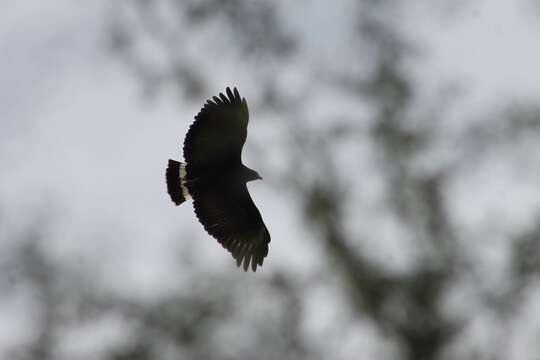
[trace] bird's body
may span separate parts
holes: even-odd
[[[183,147],[185,164],[170,159],[166,172],[167,189],[172,201],[178,206],[191,195],[196,215],[206,231],[220,242],[235,258],[238,266],[243,265],[245,271],[251,265],[252,271],[256,271],[257,265],[261,266],[267,254],[270,235],[257,208],[254,204],[247,189],[246,183],[253,180],[262,179],[257,172],[243,165],[241,159],[241,152],[247,136],[247,126],[249,118],[246,100],[241,98],[236,88],[232,91],[227,87],[227,96],[222,94],[207,102],[196,117],[185,138]]]

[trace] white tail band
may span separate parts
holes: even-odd
[[[186,174],[185,165],[186,164],[182,163],[180,165],[180,187],[181,185],[182,194],[184,197],[184,198],[188,199],[190,196],[187,186],[185,185],[186,183]]]

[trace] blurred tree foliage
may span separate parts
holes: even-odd
[[[540,214],[532,227],[516,229],[505,235],[507,265],[494,285],[488,282],[479,263],[483,253],[471,250],[470,243],[493,234],[480,229],[472,234],[462,229],[451,210],[449,186],[455,179],[480,166],[495,151],[517,152],[523,143],[539,137],[540,111],[533,107],[508,105],[509,111],[499,114],[485,113],[486,120],[471,121],[459,131],[447,135],[440,121],[451,102],[420,106],[412,77],[405,69],[405,62],[418,57],[416,50],[392,24],[391,14],[399,10],[400,2],[358,1],[356,8],[357,17],[353,30],[357,43],[350,46],[355,52],[369,52],[369,57],[350,58],[350,62],[372,60],[358,74],[353,67],[325,67],[309,61],[302,51],[302,37],[287,27],[282,18],[287,3],[237,0],[163,1],[141,0],[112,3],[109,15],[109,46],[136,74],[147,96],[155,96],[163,87],[174,86],[184,95],[197,100],[208,95],[207,86],[217,81],[204,67],[216,62],[216,71],[239,71],[229,63],[241,62],[242,78],[248,78],[259,92],[250,104],[259,114],[278,119],[287,162],[272,184],[298,200],[306,227],[323,246],[325,266],[308,277],[277,269],[270,277],[233,277],[195,271],[185,293],[177,293],[153,303],[141,303],[89,288],[41,255],[38,234],[32,234],[16,253],[13,262],[41,301],[39,333],[32,348],[14,352],[14,359],[61,359],[58,348],[62,333],[101,314],[119,315],[128,323],[129,340],[89,359],[308,359],[340,357],[343,338],[347,339],[354,323],[373,328],[383,353],[376,358],[422,359],[507,359],[509,338],[519,325],[521,311],[537,288],[536,278],[540,268]],[[347,304],[348,323],[338,319],[327,333],[314,333],[304,328],[305,316],[318,315],[306,311],[308,288],[323,286]],[[397,228],[398,244],[403,236],[404,253],[411,254],[403,270],[374,256],[368,244],[379,242],[380,224],[358,221],[367,212],[378,212]],[[360,115],[345,111],[313,121],[307,98],[323,90],[325,102],[341,96],[366,105],[371,120],[363,122]],[[363,176],[367,176],[355,161],[364,157],[366,143],[370,148],[371,172],[384,191],[371,208],[364,209],[358,200],[371,190],[364,187]],[[309,81],[290,91],[278,71],[293,72],[302,67]],[[480,343],[472,330],[480,320],[494,325],[483,327],[490,345]],[[450,156],[436,156],[445,142],[453,143]],[[539,348],[532,349],[532,358],[540,356]],[[452,306],[452,299],[462,298],[458,306]],[[65,314],[67,304],[77,310]],[[424,166],[425,158],[438,159]],[[350,225],[360,223],[361,231]],[[262,159],[265,153],[255,148]],[[148,57],[147,45],[153,49]]]

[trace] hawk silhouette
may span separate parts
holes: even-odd
[[[166,180],[168,193],[175,204],[180,205],[191,195],[196,216],[206,231],[231,253],[238,266],[242,265],[245,272],[250,264],[253,271],[263,264],[263,260],[267,256],[270,235],[255,204],[249,194],[246,183],[253,180],[262,179],[257,172],[243,165],[241,159],[242,149],[247,136],[247,128],[249,117],[247,104],[236,89],[226,88],[226,95],[221,93],[206,102],[188,131],[184,141],[183,150],[185,163],[169,159],[166,171]]]

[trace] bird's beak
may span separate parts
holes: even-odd
[[[257,172],[257,179],[262,180],[263,180],[262,176],[260,176]]]

